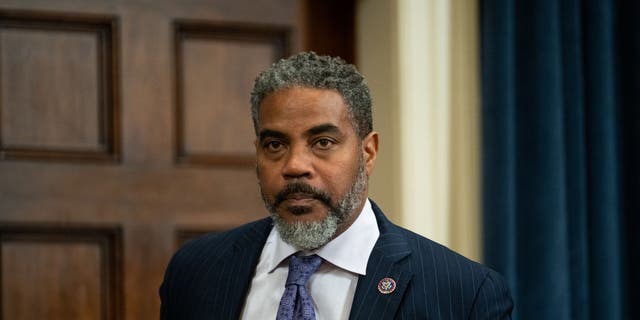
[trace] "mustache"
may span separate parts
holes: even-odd
[[[309,197],[320,201],[328,207],[331,208],[332,206],[332,202],[330,196],[325,192],[317,188],[311,186],[307,184],[300,182],[296,182],[287,185],[280,191],[275,195],[274,200],[274,207],[279,206],[282,202],[286,200],[293,194],[303,194]]]

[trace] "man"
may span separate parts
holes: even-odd
[[[510,317],[512,302],[504,280],[495,272],[463,257],[438,244],[389,222],[374,202],[368,199],[368,178],[372,173],[378,149],[378,133],[372,130],[371,98],[364,80],[354,67],[337,58],[302,53],[280,61],[258,76],[251,96],[252,114],[256,136],[257,172],[261,193],[270,217],[221,234],[204,236],[185,245],[173,258],[168,267],[160,290],[162,319],[501,319]]]

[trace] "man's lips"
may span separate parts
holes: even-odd
[[[283,203],[285,203],[288,205],[298,206],[303,205],[308,205],[309,203],[317,200],[313,195],[301,193],[295,193],[290,195],[289,195],[284,199]]]
[[[317,189],[309,185],[302,183],[292,183],[287,185],[274,196],[273,205],[275,208],[285,203],[289,207],[308,207],[311,205],[315,205],[315,201],[318,201],[330,208],[332,201],[328,194],[319,189]]]
[[[311,199],[315,199],[313,195],[304,193],[293,193],[285,197],[286,200],[298,200]]]

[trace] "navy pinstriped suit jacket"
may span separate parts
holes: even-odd
[[[391,223],[377,206],[371,202],[381,232],[367,264],[367,274],[359,278],[349,319],[509,319],[513,305],[507,286],[499,274],[450,250],[443,246]],[[239,318],[252,277],[264,244],[272,226],[271,218],[266,218],[221,234],[210,234],[189,242],[175,254],[167,268],[164,280],[160,288],[161,305],[161,319],[168,320],[215,319],[235,319]],[[397,289],[390,294],[382,295],[377,289],[378,282],[385,277],[396,279]]]

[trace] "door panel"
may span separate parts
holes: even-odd
[[[266,215],[257,187],[253,155],[253,133],[249,110],[249,92],[257,72],[299,46],[298,2],[293,0],[139,1],[4,1],[0,1],[0,188],[0,313],[3,319],[157,319],[159,308],[158,289],[167,261],[180,243],[204,231],[222,231]]]
[[[82,228],[70,228],[63,226],[50,226],[42,227],[21,225],[0,227],[2,234],[2,283],[3,319],[105,319],[120,318],[122,296],[121,283],[121,244],[119,228],[94,228],[86,226]]]
[[[113,49],[117,38],[115,32],[116,23],[114,17],[76,16],[72,17],[43,13],[12,11],[2,13],[2,23],[0,31],[0,92],[2,152],[5,158],[30,159],[67,159],[116,160],[118,156],[117,121],[118,104],[117,93],[118,81],[113,72],[117,67],[117,52]]]

